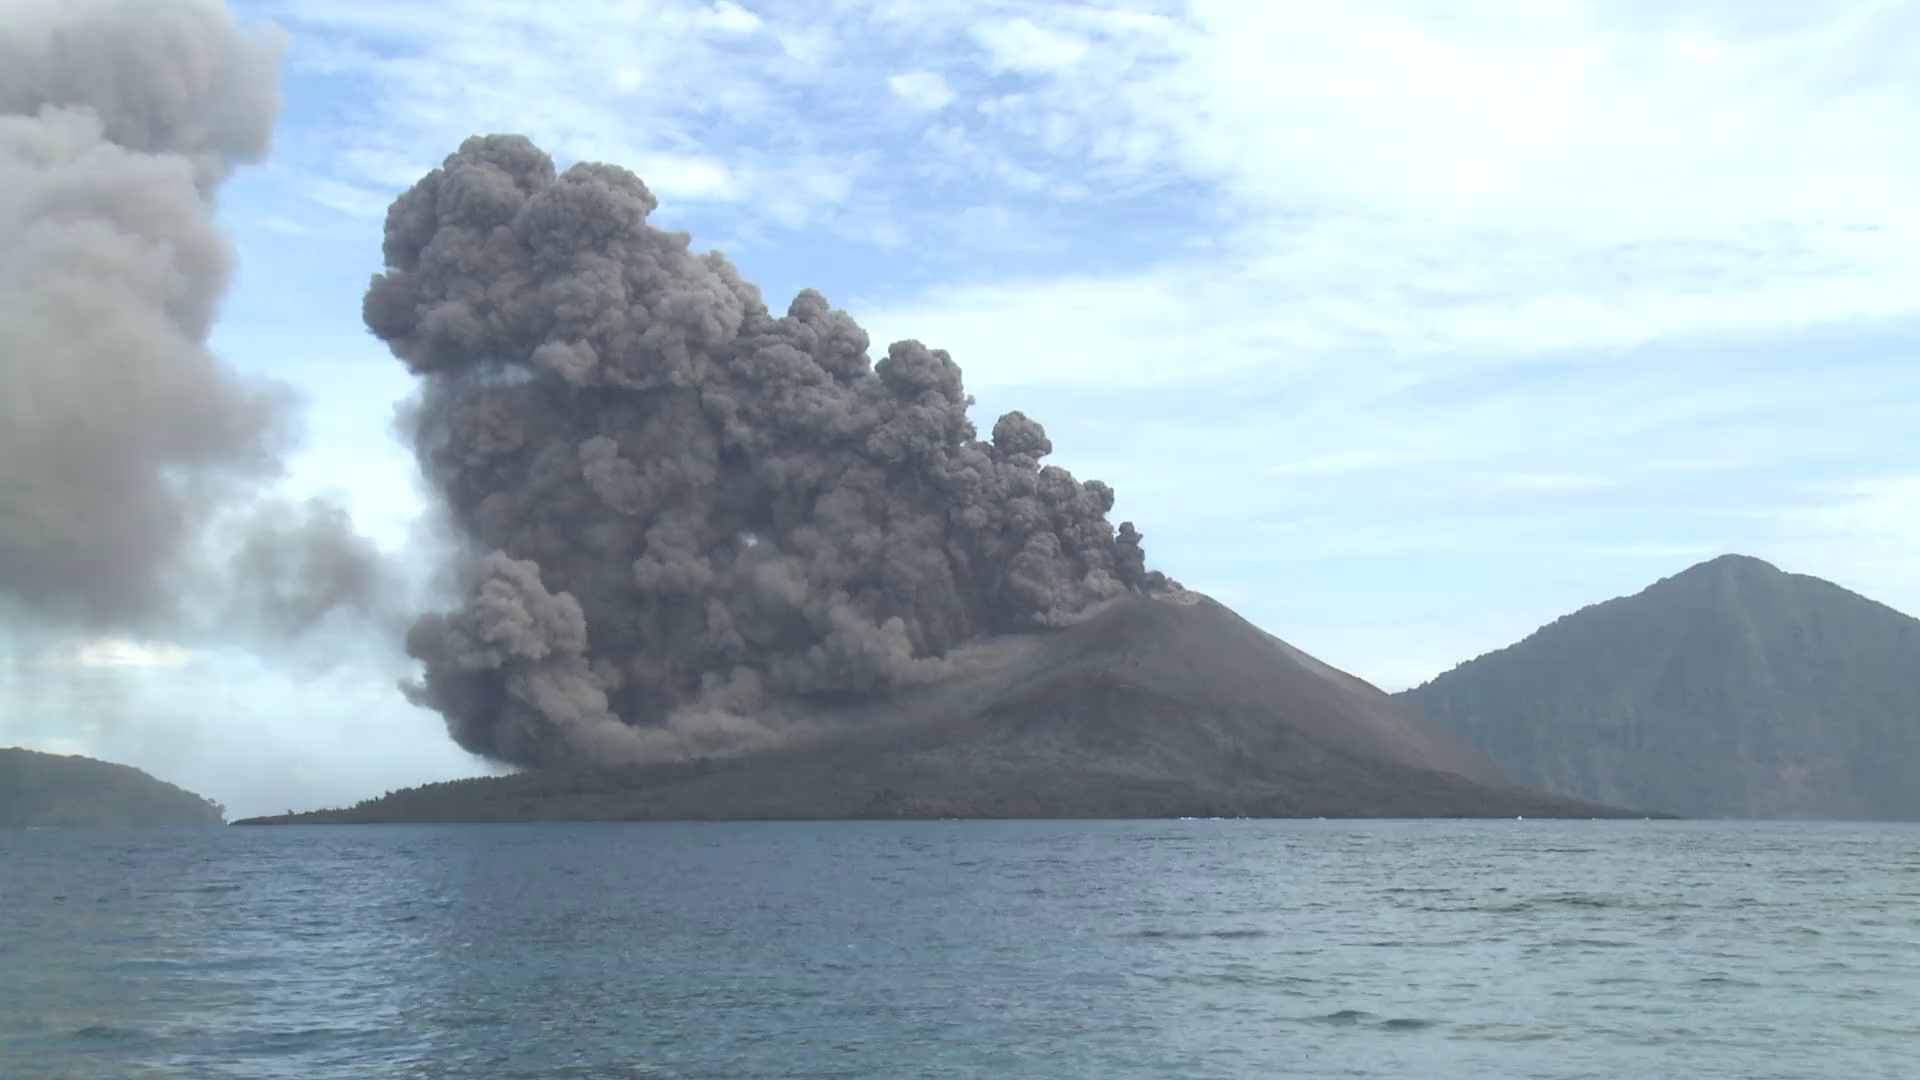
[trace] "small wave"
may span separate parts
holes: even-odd
[[[1364,1026],[1390,1031],[1412,1031],[1423,1030],[1438,1026],[1439,1021],[1417,1018],[1385,1018],[1362,1010],[1343,1009],[1332,1013],[1303,1018],[1305,1022],[1339,1026]]]
[[[74,1031],[73,1036],[78,1039],[103,1041],[136,1038],[144,1033],[138,1030],[107,1024],[91,1024]]]
[[[488,1069],[485,1075],[496,1080],[686,1080],[688,1074],[675,1071],[665,1066],[637,1063],[616,1065],[595,1063],[591,1064],[542,1065],[533,1068],[513,1067]],[[440,1076],[440,1072],[424,1073],[408,1071],[407,1076],[425,1075]],[[453,1064],[472,1066],[473,1060],[465,1058]],[[794,1072],[786,1075],[799,1077],[814,1074]]]
[[[1239,928],[1201,931],[1191,931],[1156,929],[1147,929],[1134,932],[1131,936],[1153,940],[1250,939],[1272,936],[1270,931],[1253,928]]]
[[[1421,910],[1470,912],[1500,914],[1517,914],[1543,907],[1569,907],[1599,909],[1607,909],[1624,906],[1620,901],[1582,894],[1567,893],[1526,898],[1517,898],[1498,903],[1468,904],[1456,907],[1444,906],[1423,907]],[[1495,889],[1496,893],[1505,889]]]
[[[1143,978],[1158,985],[1211,987],[1220,986],[1255,987],[1278,991],[1291,996],[1308,996],[1314,992],[1308,988],[1316,986],[1319,980],[1303,976],[1279,974],[1243,967],[1223,971],[1168,974],[1144,974]]]
[[[1522,900],[1505,903],[1493,904],[1421,905],[1414,910],[1438,913],[1507,914],[1519,914],[1533,910],[1535,902]]]

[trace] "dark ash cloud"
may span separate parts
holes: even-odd
[[[473,552],[464,607],[420,619],[408,641],[426,672],[411,694],[442,713],[462,747],[518,764],[644,758],[665,741],[680,746],[705,730],[749,732],[794,704],[846,704],[941,675],[959,647],[999,633],[1073,623],[1104,600],[1172,585],[1147,567],[1137,530],[1108,522],[1114,491],[1041,462],[1052,448],[1041,424],[1016,411],[998,419],[988,439],[977,438],[959,368],[946,352],[903,340],[871,363],[866,332],[818,293],[805,290],[777,317],[721,254],[693,252],[688,236],[648,225],[656,200],[637,176],[614,165],[579,163],[558,176],[550,158],[524,137],[473,137],[390,207],[381,272],[364,300],[364,321],[424,383],[409,419],[420,465]]]

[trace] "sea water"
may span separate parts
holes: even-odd
[[[1920,829],[1915,826],[1616,822],[1182,822],[1126,823],[916,823],[458,826],[0,833],[0,1077],[565,1077],[592,1078],[1229,1077],[1920,1077]]]

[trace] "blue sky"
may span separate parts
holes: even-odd
[[[952,351],[979,401],[979,422],[1017,406],[1047,424],[1060,465],[1112,482],[1156,565],[1307,650],[1392,690],[1410,685],[1574,610],[1731,550],[1757,555],[1920,614],[1920,451],[1911,435],[1920,397],[1913,347],[1920,324],[1920,74],[1920,4],[1532,0],[1368,3],[550,2],[495,0],[244,0],[231,8],[286,29],[285,106],[272,159],[231,182],[221,207],[243,263],[214,343],[233,364],[291,381],[308,395],[307,438],[289,487],[339,492],[382,544],[398,549],[417,508],[409,459],[386,432],[409,380],[358,319],[389,200],[473,132],[524,132],[562,160],[612,160],[639,172],[662,201],[654,219],[726,252],[777,308],[808,285],[854,313],[879,344],[909,336]],[[47,660],[86,670],[85,693],[9,684],[14,739],[141,763],[248,811],[332,802],[480,768],[394,693],[387,659],[310,670],[148,644],[72,642]]]

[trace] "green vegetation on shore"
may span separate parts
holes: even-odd
[[[46,827],[218,826],[224,824],[224,809],[219,804],[159,780],[136,768],[83,757],[57,755],[16,748],[0,748],[0,828]]]

